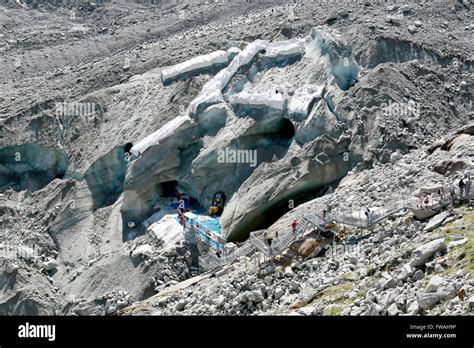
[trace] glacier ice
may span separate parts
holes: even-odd
[[[253,94],[243,91],[243,92],[233,95],[229,99],[230,103],[234,105],[239,105],[255,107],[262,106],[282,111],[284,111],[286,106],[286,97],[281,93],[276,93],[273,91],[268,91],[264,93],[253,93]]]
[[[131,152],[133,156],[138,157],[148,148],[155,145],[159,144],[163,140],[172,135],[176,130],[178,128],[186,122],[192,121],[188,116],[178,116],[167,123],[162,127],[148,136],[143,139],[131,148]]]
[[[184,79],[214,70],[219,70],[229,64],[229,63],[240,50],[234,47],[226,51],[220,50],[204,55],[199,56],[173,66],[166,68],[161,71],[161,79],[163,84],[166,85],[179,79]]]
[[[202,104],[209,105],[223,101],[222,91],[227,85],[233,76],[237,73],[239,69],[250,63],[258,53],[266,48],[269,42],[262,40],[256,40],[250,44],[234,58],[227,68],[223,69],[218,73],[209,81],[205,84],[200,95],[190,103],[189,108],[190,115],[195,115],[200,111],[202,111]]]
[[[0,150],[0,187],[11,184],[16,185],[21,190],[27,189],[31,191],[39,190],[45,186],[51,181],[58,177],[62,177],[66,174],[68,163],[68,156],[64,150],[50,148],[35,144],[22,144],[5,147]]]
[[[291,115],[301,115],[305,117],[308,115],[312,105],[314,101],[321,98],[325,86],[309,85],[303,87],[296,90],[290,100],[288,104],[288,113]]]

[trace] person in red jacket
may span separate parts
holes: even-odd
[[[291,226],[293,233],[296,233],[296,228],[298,224],[298,223],[295,219],[292,224],[291,225]]]

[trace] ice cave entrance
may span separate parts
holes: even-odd
[[[145,228],[159,239],[163,240],[165,248],[171,247],[178,241],[185,239],[183,224],[178,215],[178,207],[181,205],[186,212],[184,214],[187,218],[186,225],[192,224],[203,227],[203,229],[209,230],[216,234],[221,235],[221,227],[218,217],[212,217],[208,216],[207,211],[199,204],[197,200],[189,196],[186,189],[178,183],[178,181],[173,180],[160,183],[161,197],[155,204],[153,208],[154,212],[144,223]]]

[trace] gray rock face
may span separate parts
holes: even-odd
[[[417,267],[422,265],[426,263],[436,252],[440,252],[445,253],[447,249],[444,238],[440,238],[432,241],[417,248],[412,254],[413,259],[410,264],[413,267]]]

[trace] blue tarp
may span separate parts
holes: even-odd
[[[194,213],[193,212],[191,217],[188,212],[188,218],[186,222],[187,226],[191,226],[191,224],[200,228],[208,230],[217,236],[221,236],[221,228],[220,224],[219,219],[215,218],[211,218],[207,216]],[[223,246],[219,243],[214,240],[209,238],[206,234],[198,230],[196,232],[200,238],[202,240],[209,244],[213,248],[218,250],[222,250]],[[177,216],[176,220],[179,222],[179,218]]]

